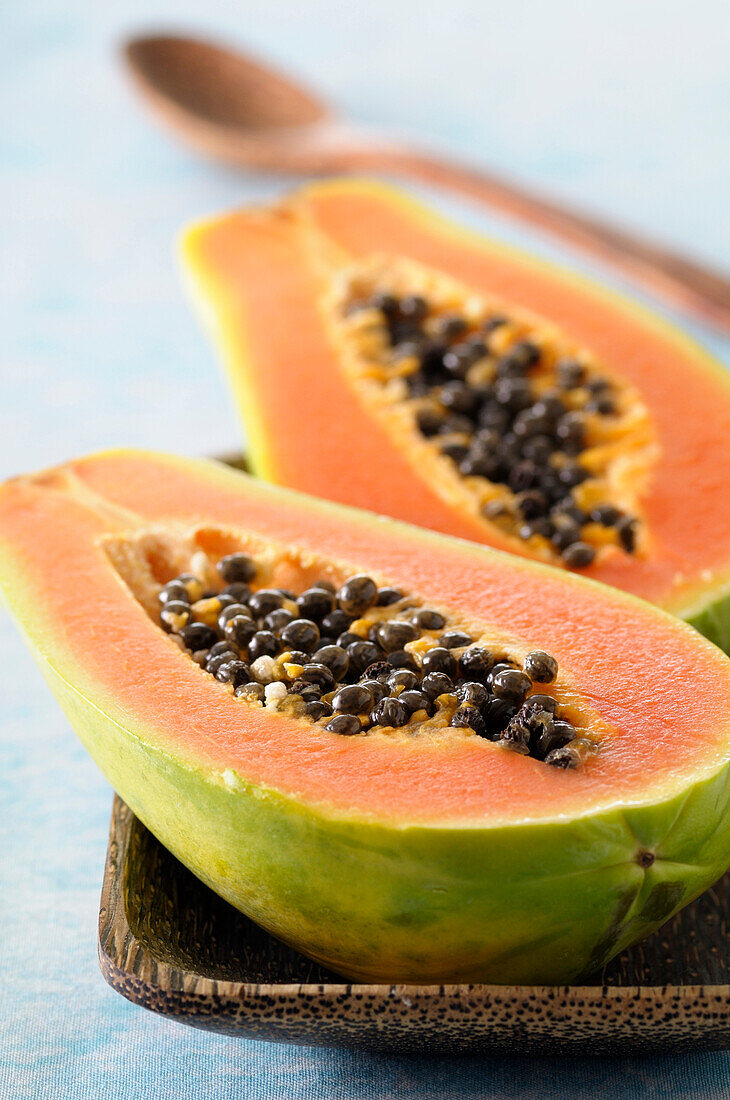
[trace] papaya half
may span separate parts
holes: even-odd
[[[194,226],[183,237],[184,262],[221,348],[244,424],[253,470],[275,482],[580,572],[656,603],[690,622],[727,652],[730,648],[730,381],[724,369],[677,330],[627,300],[539,260],[466,232],[382,184],[344,180],[311,185],[278,206],[237,211]]]
[[[467,981],[561,983],[601,967],[613,954],[649,933],[716,880],[730,861],[730,661],[680,619],[622,592],[542,564],[262,483],[209,462],[118,450],[10,481],[0,489],[0,589],[70,721],[110,782],[151,831],[205,883],[276,935],[348,978],[408,982]],[[581,751],[552,761],[536,743],[559,728]],[[506,707],[514,737],[490,734],[496,711]],[[332,693],[348,661],[355,677]],[[348,620],[336,642],[327,636]]]

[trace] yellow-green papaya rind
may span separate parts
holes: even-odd
[[[44,673],[78,735],[113,786],[150,830],[205,883],[272,933],[351,980],[428,983],[451,981],[561,985],[598,969],[617,952],[652,932],[722,875],[730,848],[730,764],[664,803],[612,809],[574,819],[496,827],[401,827],[320,811],[226,773],[222,776],[167,755],[117,723],[70,685],[36,652]]]
[[[730,655],[730,594],[726,593],[715,599],[711,599],[699,610],[682,616],[687,622],[726,653]]]

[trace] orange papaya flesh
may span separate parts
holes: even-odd
[[[348,976],[384,980],[562,981],[602,964],[612,953],[650,931],[719,876],[730,861],[730,665],[719,651],[678,620],[632,597],[523,559],[266,485],[213,464],[138,452],[109,452],[6,484],[0,491],[0,588],[76,729],[111,782],[156,835],[204,881],[271,931]],[[149,612],[150,593],[186,565],[191,546],[215,559],[235,548],[280,555],[293,588],[325,572],[361,571],[464,616],[481,619],[511,645],[545,649],[560,662],[562,688],[595,717],[599,749],[577,770],[563,772],[474,736],[438,739],[338,736],[311,722],[243,704],[182,653]]]
[[[561,336],[596,359],[627,396],[627,437],[614,446],[615,485],[635,503],[641,532],[635,552],[627,552],[594,524],[586,530],[599,540],[595,561],[581,572],[647,599],[689,620],[725,649],[730,646],[730,383],[724,370],[684,336],[638,307],[579,278],[463,231],[389,188],[359,181],[338,181],[310,186],[277,209],[235,212],[192,228],[183,239],[185,263],[220,344],[246,428],[254,469],[274,481],[528,556],[560,562],[541,537],[521,541],[477,513],[415,439],[356,384],[331,315],[332,293],[347,272],[413,263],[437,279],[451,279],[475,294],[538,317],[537,325],[557,326]]]

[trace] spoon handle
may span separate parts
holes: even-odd
[[[572,212],[560,205],[480,170],[406,148],[369,147],[365,144],[360,148],[353,148],[348,157],[348,170],[376,169],[449,189],[537,228],[602,260],[669,303],[693,313],[725,334],[730,336],[730,280],[712,269],[692,261],[643,237],[615,227],[582,213]]]

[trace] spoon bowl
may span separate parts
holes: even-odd
[[[160,118],[203,152],[224,160],[261,169],[312,172],[327,171],[335,133],[342,134],[331,111],[310,90],[248,56],[211,43],[176,35],[157,34],[132,38],[122,47],[126,62],[139,90]]]

